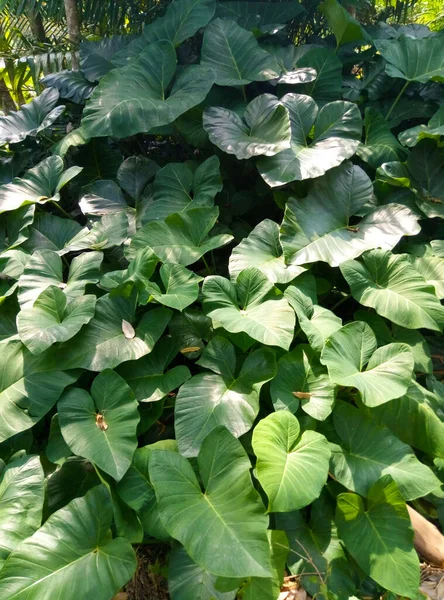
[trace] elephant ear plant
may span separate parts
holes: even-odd
[[[207,0],[173,0],[162,17],[147,25],[140,37],[106,39],[81,45],[81,71],[57,73],[45,79],[46,89],[16,114],[0,117],[0,533],[0,598],[7,600],[110,600],[134,577],[141,552],[164,561],[172,600],[277,600],[285,576],[291,576],[315,599],[419,597],[420,566],[406,502],[436,521],[444,516],[444,389],[443,385],[444,269],[444,37],[424,27],[361,26],[336,0],[326,0],[319,7],[330,34],[308,45],[295,45],[286,23],[305,18],[303,7],[293,0],[278,3]]]

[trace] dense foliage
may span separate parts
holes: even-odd
[[[406,501],[433,519],[443,518],[444,401],[443,374],[444,219],[444,36],[421,25],[364,27],[334,0],[325,0],[319,8],[332,34],[295,46],[285,24],[305,17],[299,2],[177,0],[139,36],[117,36],[81,45],[81,70],[56,72],[42,80],[47,89],[19,110],[0,120],[0,598],[19,600],[109,600],[133,577],[136,567],[135,545],[158,543],[169,548],[168,579],[172,600],[277,600],[284,573],[299,575],[304,588],[321,600],[343,600],[353,596],[418,598],[420,572]]]

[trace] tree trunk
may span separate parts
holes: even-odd
[[[28,19],[33,36],[36,41],[40,43],[48,43],[49,41],[46,35],[43,22],[41,15],[33,10],[29,10],[26,14]]]
[[[435,526],[423,517],[415,510],[407,504],[408,510],[414,532],[414,544],[418,554],[424,558],[429,563],[440,567],[444,567],[444,537]]]
[[[65,11],[67,23],[69,39],[71,44],[72,60],[72,66],[74,70],[79,70],[80,66],[78,54],[80,39],[80,24],[79,13],[77,4],[77,0],[64,0]]]
[[[4,80],[0,78],[0,109],[7,114],[8,113],[16,110],[16,106],[11,96],[8,88]]]

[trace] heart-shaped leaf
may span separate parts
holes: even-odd
[[[379,39],[374,42],[379,53],[387,60],[386,71],[392,77],[405,79],[409,82],[414,81],[425,83],[431,80],[441,81],[444,76],[444,57],[441,51],[441,40],[439,36],[432,36],[421,39],[416,39],[406,35],[402,35],[395,39]]]
[[[149,301],[151,297],[161,304],[181,311],[191,304],[196,301],[199,293],[199,284],[202,278],[179,264],[174,264],[166,263],[161,266],[160,271],[161,280],[165,290],[164,293],[156,283],[150,282],[146,283],[140,297],[140,302],[144,303]]]
[[[358,156],[368,163],[374,170],[386,162],[404,160],[407,156],[407,151],[399,143],[396,138],[391,132],[389,125],[381,113],[373,107],[366,108],[364,124],[365,130],[365,142],[358,147],[357,152]]]
[[[70,242],[82,229],[81,225],[75,221],[62,218],[46,213],[37,213],[31,227],[29,227],[27,241],[22,247],[29,252],[33,253],[37,251],[48,250],[61,253],[69,246]],[[36,208],[32,205],[26,206],[18,210],[31,209]],[[16,213],[7,213],[11,215]]]
[[[340,445],[336,444],[331,445],[332,454],[331,465],[333,476],[345,487],[362,495],[366,496],[372,486],[384,475],[390,475],[396,483],[402,496],[407,500],[412,500],[430,493],[441,485],[439,480],[428,467],[419,461],[409,446],[405,445],[385,428],[379,427],[365,417],[363,412],[349,404],[339,402],[334,412],[333,420],[336,431],[341,439]]]
[[[203,442],[197,461],[205,493],[201,489],[199,482],[188,460],[179,454],[159,450],[152,453],[149,466],[150,479],[154,487],[162,522],[170,535],[182,543],[190,557],[199,565],[216,575],[233,578],[250,576],[271,577],[270,553],[266,532],[268,521],[260,498],[252,484],[250,474],[250,461],[240,442],[233,437],[226,428],[220,427],[211,432]],[[198,520],[200,525],[198,530],[192,525]],[[225,552],[229,546],[231,553]]]
[[[130,466],[137,443],[136,429],[139,421],[138,404],[131,390],[123,378],[113,371],[106,369],[95,378],[91,387],[91,395],[85,390],[78,388],[71,389],[62,396],[58,403],[59,422],[63,438],[74,454],[86,458],[117,480],[121,479]]]
[[[35,206],[33,205],[27,205],[14,211],[8,212],[8,214],[3,216],[0,226],[0,253],[4,251],[12,249],[24,243],[30,235],[30,225],[34,222]]]
[[[354,17],[336,0],[325,0],[320,4],[319,9],[324,15],[330,28],[334,33],[336,40],[337,48],[345,44],[352,43],[357,46],[366,44],[373,40]]]
[[[110,530],[113,514],[112,504],[105,486],[96,486],[83,497],[75,499],[66,506],[51,516],[37,532],[21,544],[10,556],[1,572],[0,581],[0,595],[17,599],[40,600],[57,597],[86,597],[91,591],[91,577],[100,582],[100,586],[96,586],[94,594],[97,600],[110,600],[132,576],[137,566],[136,557],[130,543],[124,538],[112,539]]]
[[[228,331],[232,333],[246,332],[250,337],[267,345],[278,346],[288,350],[293,338],[295,322],[295,315],[284,297],[257,268],[249,268],[241,272],[234,284],[221,276],[211,276],[206,278],[203,285],[203,306],[206,313],[214,321],[218,322]]]
[[[357,106],[349,102],[338,101],[327,104],[320,110],[313,98],[304,95],[289,93],[280,99],[289,112],[291,125],[291,148],[283,151],[271,157],[261,157],[257,164],[260,174],[271,187],[282,185],[297,180],[302,180],[321,176],[330,169],[337,166],[355,153],[361,136],[362,120]]]
[[[285,512],[303,507],[309,504],[318,497],[327,479],[328,475],[330,452],[326,438],[322,435],[313,431],[305,431],[301,436],[299,423],[295,416],[287,411],[279,411],[269,415],[258,423],[253,432],[252,446],[257,457],[256,470],[257,476],[269,499],[269,512]]]
[[[79,71],[62,70],[57,73],[51,73],[45,76],[41,81],[48,88],[50,88],[53,93],[57,90],[59,93],[61,98],[66,99],[78,104],[84,104],[94,90],[94,84],[87,80],[83,73]],[[44,92],[37,98],[40,98]]]
[[[63,105],[56,107],[59,97],[59,92],[55,89],[47,89],[28,103],[23,105],[17,112],[13,112],[6,116],[0,117],[0,146],[10,143],[18,143],[24,140],[28,136],[35,136],[41,131],[48,127],[64,112],[65,108]]]
[[[238,374],[236,374],[236,361],[234,348],[231,343],[223,338],[216,336],[210,342],[202,354],[199,364],[210,369],[216,373],[202,373],[194,376],[181,386],[176,400],[175,411],[175,432],[181,454],[188,457],[195,456],[199,453],[202,442],[211,431],[220,425],[224,425],[237,438],[250,430],[259,411],[259,396],[262,385],[276,375],[276,362],[273,352],[268,349],[260,349],[247,356]]]
[[[272,156],[290,147],[291,136],[290,119],[286,107],[274,96],[270,94],[263,94],[258,96],[247,105],[242,119],[235,111],[220,107],[210,107],[205,110],[203,116],[203,125],[209,136],[210,141],[227,153],[235,155],[239,160],[261,155]]]
[[[117,173],[117,178],[120,186],[134,199],[137,204],[142,194],[147,185],[155,176],[159,170],[159,166],[152,160],[144,156],[132,156],[124,161],[120,166]]]
[[[18,332],[21,340],[33,354],[40,354],[56,342],[64,342],[70,339],[79,332],[83,325],[87,324],[94,316],[96,300],[96,296],[92,295],[78,296],[68,303],[65,293],[58,286],[50,286],[43,291],[30,308],[22,309],[17,317]]]
[[[205,29],[201,55],[201,64],[211,69],[215,75],[215,81],[218,85],[233,86],[245,85],[253,81],[264,81],[279,77],[279,68],[271,55],[260,47],[253,33],[242,28],[234,21],[227,19],[216,18]]]
[[[378,348],[374,333],[367,323],[357,321],[346,325],[334,333],[327,339],[321,357],[321,362],[327,366],[330,378],[334,383],[350,387],[356,387],[360,392],[363,403],[370,407],[378,406],[404,394],[409,386],[412,378],[414,362],[410,347],[405,344],[393,343]]]
[[[441,331],[444,325],[444,310],[435,294],[434,286],[429,285],[416,269],[411,265],[407,257],[382,250],[374,250],[362,256],[362,262],[350,261],[341,265],[341,270],[350,287],[353,297],[363,305],[374,308],[378,314],[407,329],[425,328]]]
[[[360,211],[365,204],[371,201],[373,193],[372,182],[361,168],[346,162],[313,183],[307,196],[303,200],[292,198],[287,202],[280,238],[287,264],[300,265],[321,260],[327,262],[332,266],[337,266],[347,260],[353,258],[376,246],[391,250],[403,235],[414,235],[420,231],[416,215],[407,207],[392,203],[369,212],[363,219],[355,224],[351,217]]]
[[[397,488],[396,483],[387,475],[374,484],[368,493],[368,498],[366,502],[359,496],[351,493],[339,494],[337,503],[336,521],[340,535],[346,547],[363,571],[383,587],[397,594],[409,597],[417,597],[420,571],[418,557],[413,546],[413,531],[405,503]]]
[[[332,411],[335,398],[335,387],[330,380],[326,368],[320,364],[319,359],[310,347],[303,345],[299,345],[295,349],[281,357],[278,362],[278,371],[276,376],[272,381],[270,391],[274,407],[277,411],[286,409],[295,414],[300,404],[304,411],[312,417],[319,420],[325,420]]]
[[[419,125],[401,132],[398,137],[399,141],[404,145],[410,147],[414,147],[423,139],[431,138],[438,140],[444,135],[444,107],[441,107],[430,119],[427,125]]]

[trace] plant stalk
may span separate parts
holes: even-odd
[[[400,99],[404,93],[410,83],[410,81],[406,81],[405,85],[404,85],[399,93],[395,99],[389,111],[386,116],[386,117],[387,122],[392,113],[394,109],[397,105]]]

